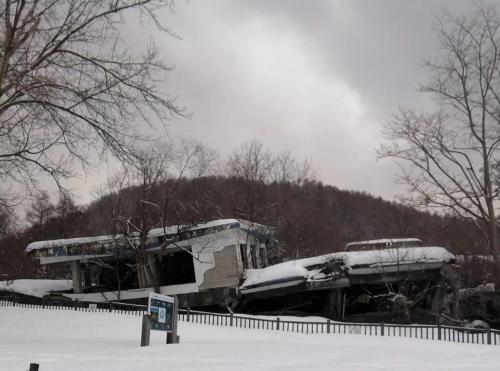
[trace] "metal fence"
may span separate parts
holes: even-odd
[[[416,325],[377,323],[360,323],[340,322],[328,320],[324,321],[306,321],[286,320],[279,317],[273,318],[263,318],[256,316],[247,316],[233,313],[229,314],[206,312],[187,309],[179,309],[179,320],[198,324],[220,326],[228,326],[251,329],[292,332],[306,334],[355,334],[377,336],[402,337],[463,343],[496,345],[500,345],[500,330],[490,329],[476,329],[461,327],[441,325]],[[82,302],[66,300],[41,299],[25,296],[0,296],[0,306],[14,306],[28,308],[38,308],[82,311],[89,312],[108,312],[132,315],[141,315],[146,312],[147,306],[116,302],[98,303]]]

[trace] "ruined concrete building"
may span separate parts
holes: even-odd
[[[442,247],[422,245],[422,241],[414,238],[373,240],[349,243],[344,251],[272,265],[268,265],[268,256],[277,246],[273,228],[242,220],[224,219],[202,224],[153,229],[148,234],[145,252],[147,269],[141,270],[138,263],[139,236],[116,235],[34,242],[27,246],[26,252],[45,265],[60,264],[71,264],[74,290],[57,294],[76,300],[96,302],[109,301],[141,301],[156,287],[162,294],[177,295],[182,307],[195,307],[219,305],[237,307],[251,311],[283,311],[296,309],[323,314],[331,318],[344,318],[347,314],[382,311],[399,306],[404,314],[416,306],[435,312],[440,310],[450,289],[455,292],[459,286],[454,270],[457,257]]]
[[[224,219],[201,224],[152,229],[148,234],[145,252],[148,269],[143,270],[143,275],[138,265],[139,245],[139,237],[122,235],[89,237],[33,242],[27,246],[26,251],[29,255],[39,260],[42,265],[71,264],[73,283],[73,292],[64,292],[59,294],[75,300],[97,302],[108,301],[129,301],[147,298],[155,285],[155,278],[162,294],[177,295],[181,306],[200,306],[220,304],[230,304],[237,299],[239,285],[246,269],[258,269],[267,266],[267,251],[274,246],[273,229],[259,224],[233,219]]]

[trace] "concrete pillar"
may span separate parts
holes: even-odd
[[[324,315],[328,318],[335,319],[339,319],[343,318],[343,315],[345,311],[344,305],[345,297],[345,291],[339,287],[338,289],[334,289],[329,291],[327,295],[324,311]]]
[[[337,294],[336,290],[330,290],[326,295],[326,301],[324,311],[324,316],[328,318],[333,318],[333,319],[337,318],[338,314],[337,305]]]
[[[80,265],[80,261],[77,260],[72,262],[72,274],[73,288],[73,292],[77,294],[82,293],[82,277]]]
[[[336,290],[337,294],[337,299],[336,299],[338,318],[339,316],[342,320],[344,318],[345,314],[345,291],[341,289],[338,289]]]

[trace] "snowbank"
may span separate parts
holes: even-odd
[[[72,288],[72,280],[62,280],[32,279],[18,279],[20,280],[8,281],[0,281],[0,290],[5,290],[40,297],[42,297],[50,293],[50,291],[60,291],[67,290]]]
[[[375,337],[353,334],[302,334],[273,331],[241,329],[232,327],[206,326],[183,322],[179,323],[180,344],[165,346],[165,333],[151,331],[151,346],[140,348],[141,317],[124,314],[0,307],[0,316],[2,323],[0,330],[0,371],[26,370],[31,362],[40,363],[40,371],[81,371],[85,370],[100,371],[163,370],[190,371],[295,371],[312,370],[316,371],[427,370],[497,370],[500,363],[499,346],[461,344],[392,337]]]

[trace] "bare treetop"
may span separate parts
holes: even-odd
[[[141,16],[149,17],[158,28],[169,32],[157,19],[156,12],[159,8],[172,5],[172,1],[134,0],[115,1],[93,0],[50,0],[10,1],[6,0],[0,11],[0,178],[20,183],[29,189],[35,185],[35,173],[42,172],[52,177],[60,187],[62,179],[71,175],[75,162],[82,166],[89,165],[89,151],[110,151],[123,161],[131,157],[131,143],[145,138],[138,129],[137,125],[144,122],[149,125],[162,124],[172,115],[182,115],[182,110],[174,104],[174,100],[161,92],[164,74],[168,69],[159,56],[154,44],[150,43],[143,55],[131,55],[119,34],[125,12],[140,12]]]
[[[440,43],[440,54],[436,60],[427,63],[430,79],[421,90],[432,94],[438,106],[434,112],[418,112],[403,109],[385,124],[385,136],[391,143],[380,148],[379,156],[396,158],[402,166],[401,178],[409,187],[408,199],[416,206],[435,207],[451,211],[456,215],[474,221],[483,233],[489,243],[489,248],[498,266],[497,271],[500,278],[500,257],[497,234],[499,225],[497,216],[499,209],[498,171],[500,140],[500,17],[495,7],[479,4],[472,15],[455,17],[445,13],[438,20],[437,27]]]

